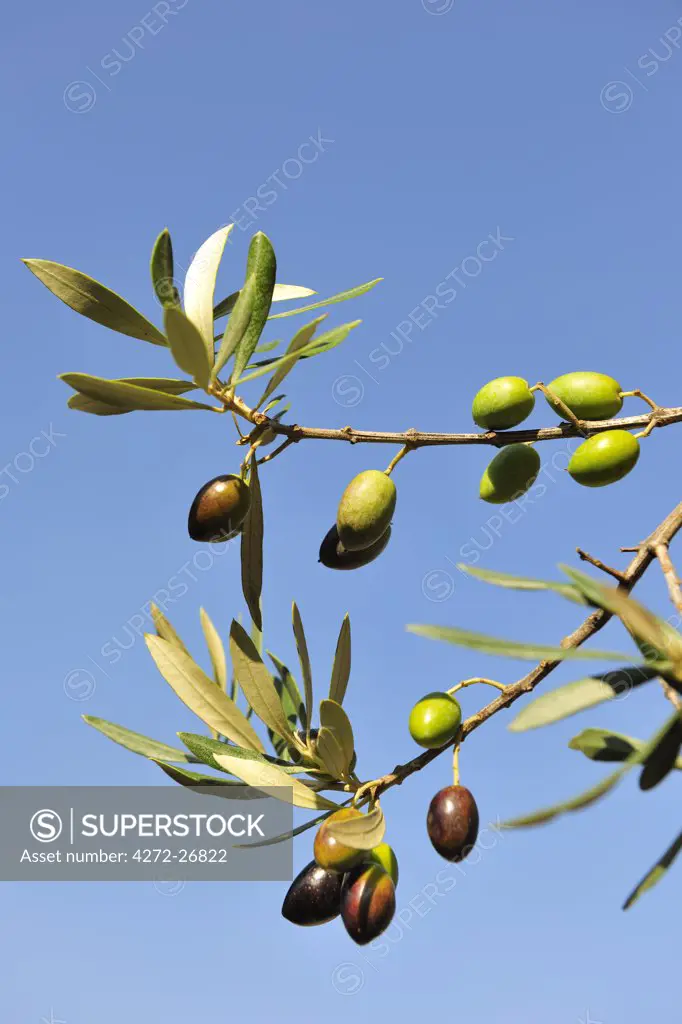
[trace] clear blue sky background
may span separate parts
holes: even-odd
[[[668,404],[680,404],[679,126],[682,53],[660,41],[682,15],[682,6],[667,0],[602,0],[589,4],[455,0],[378,0],[340,4],[176,2],[166,22],[139,0],[109,5],[40,2],[5,12],[0,73],[4,87],[3,350],[2,466],[3,561],[4,783],[154,784],[158,771],[83,726],[81,712],[98,714],[169,741],[193,721],[159,677],[140,639],[112,665],[101,647],[131,645],[125,625],[199,550],[186,536],[187,506],[203,481],[238,465],[227,420],[204,414],[142,414],[106,420],[67,412],[59,371],[80,370],[111,376],[173,373],[164,351],[113,334],[61,307],[18,262],[21,256],[44,257],[80,267],[119,291],[159,322],[146,270],[151,243],[168,224],[180,265],[274,173],[284,183],[247,231],[236,230],[221,272],[221,292],[240,284],[250,229],[264,229],[276,244],[281,280],[310,286],[324,295],[382,274],[385,283],[329,320],[364,318],[345,346],[298,369],[290,389],[297,421],[338,427],[468,429],[472,394],[490,377],[509,372],[537,381],[580,367],[604,371]],[[400,855],[400,918],[380,953],[354,948],[338,924],[319,931],[295,930],[279,917],[284,885],[190,884],[172,898],[145,884],[2,886],[2,1020],[30,1024],[53,1016],[70,1024],[197,1020],[412,1019],[437,1014],[483,1024],[574,1024],[582,1019],[614,1024],[676,1019],[679,1000],[676,910],[682,879],[676,872],[626,916],[619,904],[680,827],[676,778],[645,797],[632,781],[598,807],[535,832],[504,835],[459,875],[434,855],[423,828],[428,800],[451,776],[443,759],[385,798],[390,839]],[[347,707],[355,720],[361,774],[370,779],[415,753],[405,722],[416,697],[475,673],[517,679],[524,666],[447,648],[405,633],[407,622],[440,622],[555,643],[579,621],[578,609],[556,600],[492,591],[453,570],[465,544],[489,567],[545,576],[580,546],[622,565],[617,545],[637,543],[679,498],[679,427],[646,441],[638,470],[616,487],[594,492],[571,484],[560,447],[544,447],[547,493],[510,523],[476,498],[486,452],[470,449],[419,452],[399,466],[394,538],[382,560],[360,574],[332,574],[317,564],[317,550],[347,479],[364,468],[386,466],[391,449],[302,443],[264,473],[267,522],[265,611],[267,644],[290,661],[289,602],[296,597],[308,628],[318,689],[325,688],[341,615],[351,612],[355,660]],[[484,822],[532,809],[595,782],[605,770],[567,749],[568,738],[589,724],[646,736],[662,721],[667,708],[653,687],[605,709],[527,736],[512,735],[501,715],[465,745],[462,779],[476,792]],[[199,606],[204,605],[224,631],[243,606],[235,552],[196,577],[168,614],[200,658]],[[455,300],[415,328],[401,352],[392,331],[497,230],[510,240],[479,273],[471,261]],[[295,181],[297,148],[320,130],[326,149]],[[429,911],[422,894],[443,868],[457,883]],[[640,595],[669,615],[665,591],[653,570]],[[30,440],[52,429],[55,443],[27,472]],[[462,701],[470,714],[487,696],[469,689]],[[629,643],[613,625],[601,646]],[[310,858],[309,835],[296,848],[297,865]],[[379,365],[372,352],[386,343],[392,354]],[[541,402],[532,423],[553,421]],[[550,684],[576,676],[566,668]]]

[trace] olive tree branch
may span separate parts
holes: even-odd
[[[641,578],[655,559],[660,560],[660,552],[664,547],[666,552],[671,541],[682,527],[682,501],[675,508],[657,527],[650,536],[637,547],[636,553],[622,574],[618,589],[628,593]],[[530,692],[563,662],[546,660],[541,662],[521,679],[504,687],[499,696],[464,721],[457,739],[460,743],[472,732],[500,711],[504,710],[525,694]],[[397,785],[426,766],[452,746],[451,742],[442,747],[427,751],[403,765],[396,766],[392,772],[376,780],[372,788],[374,797]],[[562,640],[560,646],[567,648],[579,647],[604,627],[613,615],[601,608],[590,613],[580,626]],[[678,707],[678,694],[673,702]],[[665,693],[672,700],[671,694]]]
[[[341,428],[321,428],[281,423],[251,408],[238,396],[217,386],[210,390],[227,408],[260,430],[267,429],[294,442],[305,440],[325,440],[344,441],[351,444],[362,443],[407,445],[411,449],[430,446],[485,445],[500,447],[517,443],[537,442],[592,435],[606,430],[642,428],[648,432],[655,428],[682,422],[682,407],[658,407],[645,414],[599,421],[577,421],[578,425],[563,422],[557,426],[533,429],[497,431],[492,430],[474,433],[445,433],[423,432],[412,428],[403,432],[367,431],[348,426]],[[249,438],[242,438],[238,443],[249,443]]]

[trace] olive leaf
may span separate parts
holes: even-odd
[[[145,640],[159,671],[182,701],[208,726],[239,745],[262,751],[262,742],[242,712],[184,651],[159,637],[147,634]]]
[[[208,614],[201,607],[200,616],[202,628],[212,664],[215,681],[222,690],[227,691],[227,670],[225,650],[219,634]]]
[[[247,701],[264,724],[288,741],[293,741],[293,736],[272,677],[261,659],[253,642],[242,626],[234,619],[230,631],[230,650],[234,673]]]
[[[262,632],[261,598],[263,577],[263,554],[264,520],[262,498],[257,460],[255,454],[250,463],[249,488],[251,499],[249,509],[242,529],[240,550],[241,558],[241,578],[243,595],[253,622],[258,631]]]
[[[126,383],[145,388],[161,391],[166,393],[180,395],[196,389],[198,385],[193,381],[188,381],[165,378],[131,377],[133,378],[117,378],[118,383]],[[68,399],[67,406],[71,409],[102,416],[126,414],[135,410],[119,405],[113,405],[100,400],[91,398],[84,394],[76,393]]]
[[[337,737],[330,729],[320,726],[315,742],[316,756],[320,759],[328,773],[335,779],[343,779],[347,772],[349,763]]]
[[[382,842],[385,834],[386,825],[383,812],[377,802],[369,812],[359,817],[350,818],[346,820],[330,822],[326,827],[330,835],[339,842],[354,849],[363,850],[371,850]]]
[[[623,777],[632,768],[638,764],[645,764],[666,737],[675,723],[679,722],[679,717],[676,711],[650,740],[634,751],[624,762],[621,767],[601,781],[572,799],[505,822],[504,826],[509,828],[526,827],[546,823],[564,814],[585,808],[605,796]]]
[[[276,283],[274,289],[272,299],[273,302],[282,301],[290,301],[294,299],[307,297],[316,294],[314,290],[301,286],[281,284]],[[234,307],[241,291],[236,291],[228,296],[216,305],[213,311],[213,315],[214,319],[218,319],[230,313]]]
[[[74,311],[94,321],[119,333],[160,346],[166,346],[166,339],[156,327],[121,297],[95,280],[77,270],[51,261],[36,259],[23,259],[24,264],[49,290]]]
[[[258,343],[269,314],[275,284],[276,270],[276,260],[274,250],[268,237],[262,232],[257,232],[251,240],[247,258],[246,279],[253,278],[254,293],[251,305],[251,314],[247,328],[235,351],[234,365],[230,380],[237,381],[248,363]]]
[[[541,660],[559,661],[564,660],[604,660],[625,661],[629,659],[629,655],[617,652],[608,651],[582,650],[577,648],[557,647],[538,644],[526,644],[514,641],[509,641],[474,632],[456,628],[414,624],[407,626],[408,631],[432,639],[439,640],[496,655],[534,661]]]
[[[215,760],[221,765],[248,785],[265,791],[268,795],[303,808],[318,809],[337,809],[337,805],[310,789],[297,779],[282,772],[276,765],[241,759],[231,753],[215,754]]]
[[[312,717],[313,696],[312,673],[310,659],[303,625],[297,605],[293,601],[292,606],[292,622],[296,645],[302,672],[305,697],[305,709],[307,728],[309,734]]]
[[[174,645],[184,652],[189,658],[191,654],[171,624],[165,616],[155,604],[150,604],[150,610],[153,623],[159,637]]]
[[[674,769],[682,744],[682,721],[679,716],[672,718],[654,750],[649,752],[639,780],[639,786],[641,790],[648,791],[660,783]]]
[[[301,351],[307,347],[311,341],[319,324],[326,318],[326,313],[302,328],[295,334],[288,347],[284,357],[291,357],[287,363],[283,361],[275,371],[268,383],[264,392],[254,408],[258,409],[270,396],[294,368],[301,355]]]
[[[85,395],[76,393],[67,400],[67,407],[72,410],[81,411],[90,414],[100,416],[122,415],[127,414],[133,411],[132,409],[111,405],[98,400],[95,400]]]
[[[247,786],[240,780],[226,779],[185,770],[156,758],[151,758],[174,782],[186,787],[195,788],[208,788],[227,787],[230,792],[223,794],[230,799],[243,800],[251,800],[263,798],[259,791],[255,791]]]
[[[154,290],[157,297],[162,306],[179,305],[180,299],[179,294],[174,282],[174,264],[171,237],[167,227],[159,235],[153,247],[150,263],[150,271]]]
[[[550,692],[543,694],[524,706],[508,727],[512,732],[521,732],[551,724],[611,699],[657,677],[659,673],[658,667],[631,666],[569,683]]]
[[[384,278],[378,278],[336,294],[327,299],[324,299],[312,304],[272,315],[268,319],[277,319],[315,310],[326,306],[340,303],[344,301],[358,297],[366,293],[376,286]]]
[[[223,742],[198,734],[179,732],[178,736],[200,763],[223,772],[227,770],[215,760],[215,754],[229,752],[232,756],[246,760],[269,764],[273,764],[286,774],[296,775],[305,774],[318,774],[317,770],[303,765],[295,765],[259,752],[232,744],[228,746]]]
[[[352,330],[361,324],[362,320],[356,320],[332,329],[309,342],[306,346],[293,353],[287,354],[277,358],[262,361],[258,369],[237,379],[233,374],[233,384],[242,385],[282,367],[288,367],[299,360],[331,350],[341,344]]]
[[[338,778],[344,776],[348,771],[355,752],[355,745],[352,727],[349,718],[339,703],[328,698],[320,703],[320,730],[317,740],[317,750],[327,766],[331,768],[320,743],[320,738],[325,734],[325,744],[327,734],[333,738],[338,746],[341,754],[341,770],[335,769],[332,773]]]
[[[206,389],[209,382],[213,354],[211,350],[210,362],[204,341],[197,327],[178,306],[169,305],[164,309],[164,324],[169,346],[174,360],[181,370],[190,374],[199,386]]]
[[[505,573],[475,568],[459,562],[456,566],[460,571],[490,584],[506,588],[525,591],[553,591],[576,603],[584,605],[589,604],[577,587],[567,584],[558,583],[517,576]]]
[[[211,406],[189,400],[178,395],[163,392],[150,388],[126,383],[120,380],[102,378],[82,373],[66,373],[58,375],[61,380],[78,392],[96,400],[112,405],[121,405],[127,410],[144,410],[148,411],[165,410],[203,409],[216,412],[223,411]]]
[[[214,359],[213,314],[214,292],[217,273],[222,257],[225,245],[234,225],[230,224],[217,230],[202,244],[192,260],[185,277],[184,292],[184,305],[187,316],[197,329],[203,341],[206,360],[210,370]]]
[[[654,887],[662,878],[674,861],[682,848],[682,831],[680,833],[652,868],[648,871],[628,897],[623,906],[623,910],[627,910],[647,891]]]
[[[351,671],[351,631],[349,615],[345,614],[337,642],[329,690],[329,699],[341,705],[344,699]]]
[[[240,293],[233,312],[222,338],[220,347],[217,354],[213,371],[213,378],[216,379],[221,370],[241,343],[249,325],[256,298],[256,279],[252,276],[247,279]]]
[[[589,728],[584,730],[569,741],[569,748],[583,752],[590,760],[609,762],[622,762],[644,746],[644,742],[606,729],[596,728]]]
[[[296,681],[289,669],[282,661],[269,651],[267,653],[274,665],[283,689],[287,694],[290,702],[295,709],[299,720],[304,730],[306,729],[306,713],[305,706]]]
[[[157,741],[119,725],[91,715],[83,715],[83,720],[88,724],[116,743],[137,754],[152,759],[158,758],[174,762],[191,762],[197,759],[188,756],[186,752]]]
[[[277,844],[294,838],[317,826],[330,817],[340,807],[345,807],[351,802],[348,800],[334,808],[334,810],[329,810],[318,816],[293,829],[273,837],[244,844],[234,844],[236,848],[249,848],[264,847]]]

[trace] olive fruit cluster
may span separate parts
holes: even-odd
[[[568,413],[578,420],[586,422],[610,419],[619,414],[626,394],[615,379],[607,375],[590,371],[578,371],[559,376],[548,385],[530,386],[524,378],[511,376],[496,378],[480,389],[473,400],[472,413],[475,423],[487,430],[505,430],[520,424],[533,410],[535,401],[534,392],[542,389],[551,408],[564,419]],[[568,465],[568,472],[575,481],[585,486],[598,487],[617,482],[631,471],[639,458],[639,443],[637,437],[624,430],[614,429],[587,438],[575,451]],[[507,445],[491,460],[480,481],[479,494],[483,500],[496,504],[506,503],[522,495],[532,486],[540,470],[540,457],[529,442]]]
[[[375,470],[365,470],[352,479],[343,493],[338,506],[336,522],[328,532],[322,542],[319,554],[319,561],[328,568],[343,570],[359,568],[375,560],[385,548],[390,538],[392,516],[395,509],[397,494],[395,484],[386,472]]]
[[[389,925],[395,912],[395,889],[398,879],[398,865],[394,852],[388,844],[382,843],[371,850],[357,850],[338,841],[329,831],[328,824],[352,819],[362,814],[358,809],[350,807],[338,810],[320,826],[314,841],[314,859],[299,873],[286,894],[282,908],[283,917],[296,925],[309,926],[327,923],[340,915],[347,933],[360,946],[375,940]]]

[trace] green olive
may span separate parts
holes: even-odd
[[[362,550],[374,545],[385,533],[389,527],[396,503],[396,488],[390,477],[383,472],[375,470],[368,470],[357,475],[347,486],[340,500],[337,515],[337,528],[342,547],[348,551]]]
[[[508,429],[521,423],[533,411],[535,399],[526,380],[515,376],[507,376],[493,379],[479,390],[474,398],[472,408],[473,419],[480,427],[490,430]]]
[[[361,816],[361,812],[357,808],[349,807],[337,811],[324,821],[318,830],[314,842],[314,854],[315,860],[320,867],[343,873],[349,870],[366,858],[366,851],[351,848],[340,842],[329,833],[328,824],[353,819]]]
[[[578,447],[571,458],[568,468],[570,475],[580,484],[591,487],[600,487],[616,482],[624,477],[633,469],[639,458],[640,448],[637,438],[626,430],[611,430],[591,436]]]
[[[622,408],[621,385],[613,378],[604,374],[588,371],[579,371],[561,375],[551,382],[548,387],[573,413],[578,419],[591,421],[609,419],[617,415]],[[562,411],[547,397],[550,406],[563,417]]]
[[[250,508],[250,490],[245,481],[240,477],[232,475],[221,475],[206,483],[196,495],[190,509],[188,520],[188,533],[193,540],[205,542],[218,542],[232,538],[238,533]]]
[[[480,497],[489,503],[500,504],[512,501],[527,491],[536,479],[541,465],[540,457],[536,450],[528,445],[520,443],[506,446],[492,459],[481,478],[479,490]]]
[[[378,845],[371,850],[367,860],[377,864],[383,868],[390,876],[395,886],[397,886],[399,874],[398,864],[396,856],[392,848],[389,844],[384,842]]]
[[[455,738],[460,726],[462,717],[460,703],[452,696],[444,692],[433,692],[428,694],[415,704],[409,716],[409,730],[412,737],[419,745],[431,749],[440,747]]]

